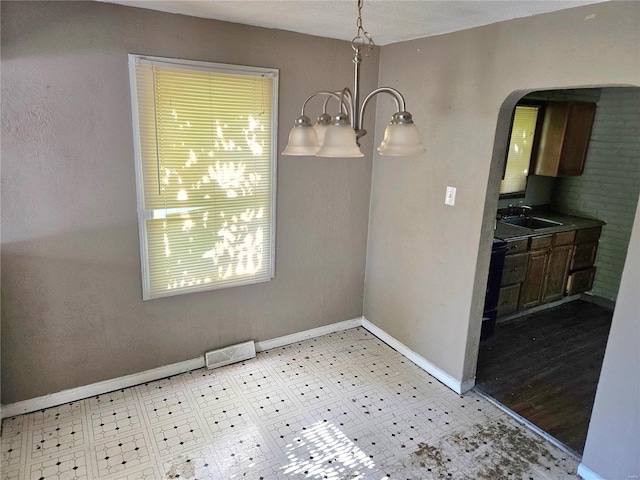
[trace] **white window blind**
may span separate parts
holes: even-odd
[[[150,299],[165,296],[268,281],[273,277],[274,263],[277,89],[278,71],[274,69],[247,67],[129,55],[138,191],[138,210],[142,263],[143,299]]]
[[[521,193],[525,193],[530,164],[531,156],[539,108],[538,106],[516,106],[514,114],[513,123],[511,133],[505,173],[500,185],[500,194]]]

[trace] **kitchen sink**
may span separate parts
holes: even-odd
[[[500,220],[500,222],[508,224],[527,228],[537,230],[535,229],[540,229],[554,227],[563,225],[561,224],[563,223],[537,217],[515,216],[505,217]]]

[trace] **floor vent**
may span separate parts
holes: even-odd
[[[254,341],[248,341],[243,343],[238,344],[211,351],[205,353],[205,364],[208,369],[213,369],[252,358],[256,357],[255,345]]]

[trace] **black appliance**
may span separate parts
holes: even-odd
[[[503,267],[505,257],[507,250],[507,245],[505,241],[494,238],[493,242],[491,258],[484,306],[480,340],[487,339],[493,335],[495,328],[497,313],[497,308]]]

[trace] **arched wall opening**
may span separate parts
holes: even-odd
[[[590,144],[589,152],[595,152],[592,157],[587,156],[587,162],[600,163],[594,167],[586,180],[589,164],[585,167],[585,179],[576,177],[562,178],[553,178],[553,196],[558,195],[573,178],[578,178],[582,184],[582,194],[587,195],[584,189],[602,185],[611,187],[617,181],[623,181],[621,185],[615,188],[614,196],[627,197],[622,200],[617,199],[609,206],[607,200],[601,200],[602,206],[590,217],[604,216],[607,224],[603,229],[603,239],[610,244],[610,237],[616,237],[616,245],[607,247],[609,251],[622,250],[615,255],[622,258],[611,259],[611,254],[600,246],[601,254],[596,261],[603,275],[617,276],[617,285],[614,279],[606,279],[610,286],[594,288],[591,293],[597,293],[594,297],[603,298],[614,307],[619,285],[622,290],[629,287],[621,283],[622,269],[633,226],[640,220],[636,212],[638,204],[638,189],[637,174],[640,170],[640,158],[637,143],[605,145],[607,141],[612,142],[608,137],[615,138],[614,129],[626,129],[627,138],[632,137],[637,125],[630,116],[633,112],[633,105],[639,105],[640,89],[635,86],[613,85],[536,90],[532,89],[514,91],[508,96],[501,106],[497,122],[483,217],[479,256],[475,281],[474,296],[482,297],[473,299],[474,310],[470,316],[469,337],[465,361],[466,384],[473,383],[476,371],[484,295],[497,208],[507,203],[499,200],[500,181],[504,172],[513,112],[519,102],[533,92],[540,97],[555,95],[570,95],[575,92],[597,92],[598,104],[601,91],[607,94],[606,102],[601,108],[608,108],[594,124],[594,129],[598,128],[595,147]],[[599,200],[585,197],[571,206],[563,205],[573,211],[567,213],[587,215],[591,212],[587,205]],[[625,105],[627,111],[615,119],[616,109],[609,106],[616,103],[622,106],[623,99],[609,98],[615,95],[623,94],[632,97],[631,106]],[[614,322],[623,322],[621,313],[614,316]],[[610,165],[610,172],[604,168],[606,161],[615,162]],[[608,157],[601,152],[606,148],[612,150]],[[623,179],[625,167],[630,174]],[[632,268],[628,265],[631,260],[627,259],[627,269]],[[625,217],[623,222],[615,217]],[[620,237],[624,238],[623,248],[621,242]],[[624,228],[619,224],[627,222]],[[527,203],[530,196],[527,191]],[[613,274],[606,271],[615,270]],[[524,203],[524,195],[520,201]]]

